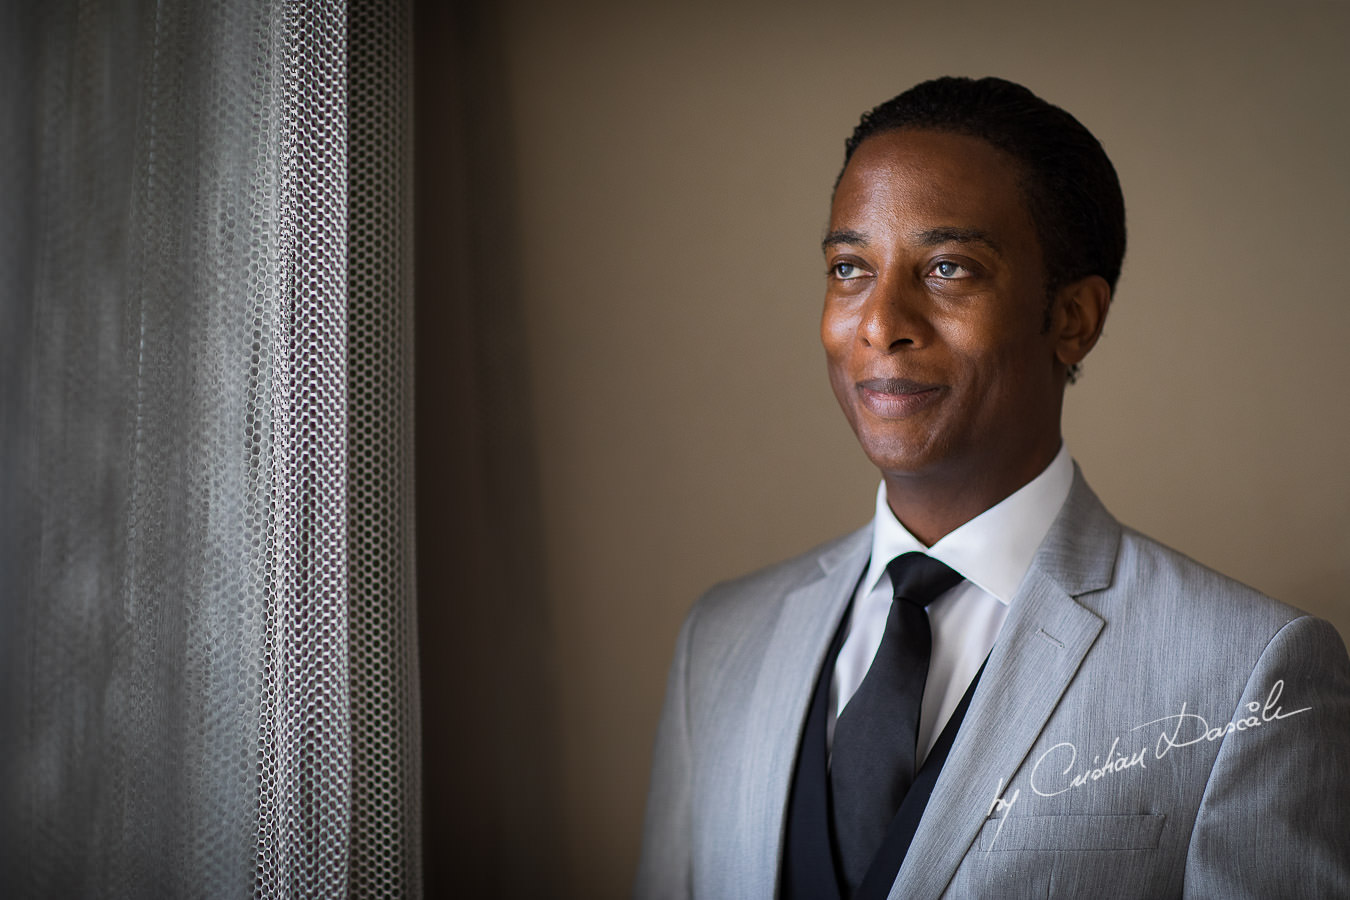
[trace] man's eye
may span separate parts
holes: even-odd
[[[835,277],[841,280],[850,280],[859,277],[863,274],[861,268],[851,263],[845,262],[835,263],[831,268],[831,274]]]
[[[966,271],[964,267],[954,262],[948,261],[939,261],[933,268],[933,272],[943,279],[951,279],[959,277]]]

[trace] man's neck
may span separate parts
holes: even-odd
[[[1060,441],[1058,435],[1050,450],[1025,457],[1024,464],[999,470],[992,467],[962,467],[960,472],[918,475],[883,473],[888,504],[898,520],[917,539],[927,547],[931,547],[945,536],[1007,498],[1041,474],[1058,453]]]

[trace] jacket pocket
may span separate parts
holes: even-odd
[[[1137,815],[1070,815],[1026,816],[1010,815],[987,821],[979,833],[979,850],[991,852],[1012,851],[1037,851],[1149,850],[1157,848],[1166,816],[1161,814],[1141,814]]]

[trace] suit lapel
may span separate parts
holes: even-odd
[[[1014,600],[967,713],[889,897],[897,900],[902,897],[936,897],[942,894],[969,849],[1000,792],[1025,759],[1100,632],[1104,622],[1074,598],[1105,587],[1111,582],[1121,529],[1088,488],[1075,465],[1075,479],[1068,500],[1042,544]]]
[[[820,558],[820,577],[788,592],[783,601],[783,608],[767,647],[741,737],[743,744],[737,757],[750,767],[740,776],[739,834],[747,836],[745,865],[752,885],[776,885],[781,863],[787,803],[798,746],[813,688],[831,638],[849,602],[870,553],[870,526],[851,535]]]

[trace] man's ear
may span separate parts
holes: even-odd
[[[1063,286],[1056,294],[1054,311],[1051,317],[1051,328],[1055,336],[1056,358],[1067,367],[1077,366],[1086,357],[1099,339],[1111,302],[1111,290],[1105,279],[1095,274]]]

